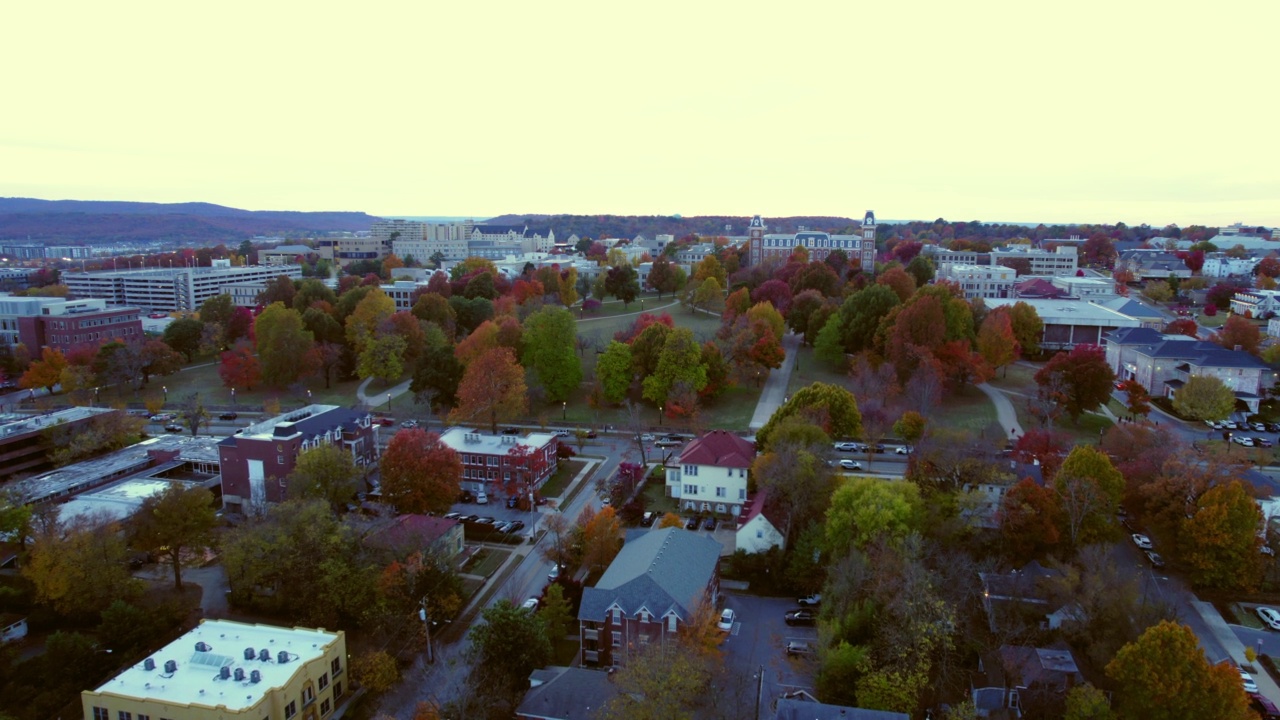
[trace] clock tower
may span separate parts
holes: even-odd
[[[874,268],[876,248],[876,221],[873,211],[867,210],[862,225],[862,234],[860,243],[861,259],[862,271],[869,274],[874,272]]]
[[[757,265],[761,263],[763,259],[763,236],[766,229],[759,215],[755,215],[750,222],[748,226],[748,241],[750,252],[750,265]]]

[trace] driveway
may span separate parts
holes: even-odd
[[[773,714],[771,707],[781,693],[799,688],[812,689],[816,663],[803,659],[788,659],[785,653],[786,643],[791,640],[802,640],[816,644],[816,628],[786,626],[783,613],[796,607],[794,599],[756,596],[729,592],[724,594],[724,607],[734,609],[738,619],[723,645],[726,674],[751,682],[746,697],[754,702],[760,672],[764,675],[759,712],[749,706],[737,717],[771,718]]]

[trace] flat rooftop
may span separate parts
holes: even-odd
[[[217,444],[221,438],[203,436],[163,435],[143,441],[105,456],[70,465],[21,481],[17,486],[21,494],[27,502],[36,502],[75,494],[145,470],[153,464],[152,451],[171,453],[176,452],[178,461],[207,464],[216,467],[220,462]]]
[[[147,498],[159,494],[175,483],[189,488],[201,486],[205,483],[170,479],[151,476],[143,476],[130,478],[77,496],[60,507],[59,520],[64,522],[73,518],[94,513],[116,520],[121,520],[132,516]]]
[[[1076,299],[991,298],[983,300],[990,308],[1026,303],[1035,309],[1044,324],[1067,325],[1092,325],[1122,327],[1136,326],[1140,322],[1132,317],[1109,309],[1093,302]]]
[[[441,436],[441,442],[458,452],[472,452],[495,455],[505,455],[516,445],[524,445],[536,448],[543,447],[555,439],[555,433],[533,432],[523,435],[494,435],[474,429],[461,427],[452,427]]]
[[[0,425],[0,439],[12,436],[46,429],[62,423],[68,423],[118,411],[109,408],[73,407],[55,412],[32,416],[27,416],[21,419],[8,422]]]
[[[144,661],[128,669],[98,688],[96,692],[178,705],[192,704],[213,707],[223,706],[229,711],[242,711],[258,704],[269,690],[286,685],[303,664],[324,656],[326,649],[340,638],[340,634],[318,630],[245,624],[223,620],[204,620],[200,625],[149,656],[154,663],[154,669],[147,670]],[[219,677],[221,667],[229,667],[230,678],[224,680]],[[236,670],[243,670],[244,680],[236,680]],[[261,675],[258,683],[251,680],[254,670]],[[177,665],[171,672],[165,669],[170,660]],[[248,649],[253,651],[255,659],[245,660]],[[268,660],[259,659],[262,652],[266,652]],[[201,650],[197,650],[197,643],[204,643]]]

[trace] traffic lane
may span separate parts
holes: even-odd
[[[724,607],[733,609],[737,615],[734,628],[722,644],[726,669],[730,673],[739,677],[755,678],[762,668],[764,673],[763,695],[760,718],[768,717],[773,700],[783,692],[797,688],[813,688],[813,659],[789,659],[785,653],[786,642],[793,640],[804,641],[816,646],[817,634],[815,627],[792,627],[785,624],[784,613],[797,607],[793,598],[762,597],[735,593],[724,593]]]
[[[1280,635],[1271,630],[1256,629],[1240,625],[1232,624],[1230,626],[1237,638],[1247,647],[1253,647],[1256,653],[1260,655],[1264,653],[1271,653],[1280,649]]]
[[[1143,602],[1160,602],[1172,608],[1179,621],[1191,628],[1211,662],[1218,662],[1231,657],[1226,649],[1217,639],[1213,631],[1193,604],[1198,599],[1181,578],[1151,566],[1144,553],[1127,539],[1120,544],[1114,556],[1117,566],[1121,573],[1137,579]],[[1154,551],[1161,552],[1158,545]]]

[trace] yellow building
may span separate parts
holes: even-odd
[[[234,717],[255,720],[322,720],[333,715],[338,705],[351,696],[344,633],[246,624],[222,620],[205,620],[197,627],[98,688],[82,692],[84,720],[226,720]]]

